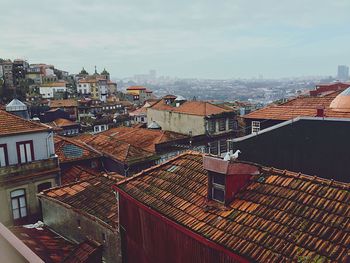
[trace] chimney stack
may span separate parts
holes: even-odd
[[[252,176],[260,174],[260,171],[258,166],[252,164],[241,162],[230,161],[226,161],[222,159],[206,155],[203,158],[203,166],[208,172],[208,191],[207,196],[208,200],[214,200],[227,205],[233,200],[235,195],[243,188],[248,184]]]
[[[318,108],[317,109],[317,113],[316,117],[325,117],[324,112],[324,107],[320,107]]]

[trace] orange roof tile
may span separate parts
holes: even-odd
[[[173,132],[160,130],[153,130],[141,128],[125,127],[119,127],[117,128],[113,128],[103,132],[101,134],[109,136],[115,139],[129,144],[135,147],[146,150],[150,152],[156,153],[156,145],[160,143],[168,142],[180,139],[184,139],[188,137],[185,135]]]
[[[128,90],[146,90],[146,87],[140,86],[131,86],[126,89]]]
[[[10,230],[27,246],[45,262],[49,263],[70,262],[90,262],[89,259],[91,260],[90,256],[98,250],[100,246],[94,242],[90,241],[86,241],[80,244],[76,244],[71,242],[55,233],[45,226],[42,230],[34,228],[26,228],[22,226],[10,227]],[[78,253],[80,256],[76,257]]]
[[[115,196],[111,186],[125,177],[114,174],[112,175],[95,173],[95,175],[79,181],[46,190],[39,194],[40,197],[49,199],[57,202],[66,204],[73,208],[74,210],[86,215],[91,216],[100,220],[99,222],[108,226],[112,229],[116,230],[118,226],[118,211],[117,204],[115,201]]]
[[[98,158],[102,156],[99,152],[95,150],[91,147],[82,142],[77,140],[59,136],[55,134],[54,138],[55,152],[59,159],[60,163],[64,163],[77,161],[89,159],[93,159]]]
[[[178,107],[173,106],[165,104],[164,100],[161,100],[157,103],[156,103],[149,108],[159,110],[165,111],[169,111],[193,115],[204,116],[208,116],[216,114],[220,114],[226,112],[233,112],[233,110],[226,107],[215,105],[208,102],[200,101],[187,101]]]
[[[349,212],[350,208],[350,185],[348,184],[265,167],[261,168],[260,175],[252,177],[251,181],[247,187],[238,192],[233,201],[227,206],[219,205],[207,201],[207,172],[203,167],[203,154],[188,152],[174,158],[167,162],[144,171],[117,184],[118,190],[125,193],[159,213],[163,216],[221,246],[254,262],[281,262],[298,261],[301,256],[307,255],[310,262],[320,257],[326,261],[339,262],[349,262],[350,232]]]
[[[54,125],[58,127],[63,127],[75,125],[78,125],[78,123],[65,119],[61,118],[59,118],[55,120],[51,123]]]
[[[121,162],[130,164],[139,162],[155,158],[155,154],[154,153],[141,148],[138,148],[128,143],[116,139],[111,136],[108,136],[100,133],[100,134],[88,136],[79,136],[77,139],[85,143],[109,157]]]
[[[77,100],[73,99],[64,99],[60,100],[50,100],[49,106],[51,107],[49,108],[53,108],[70,107],[77,107],[78,105],[78,104]]]
[[[11,135],[23,133],[31,133],[33,132],[48,131],[52,129],[49,126],[38,123],[32,121],[26,120],[15,115],[14,115],[2,110],[0,110],[0,136],[9,135]]]

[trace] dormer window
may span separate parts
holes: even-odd
[[[212,199],[220,202],[224,203],[225,199],[225,175],[217,173],[213,173],[211,174],[212,182]]]
[[[251,132],[254,133],[258,133],[260,130],[260,122],[258,121],[252,121],[251,130],[252,128]]]

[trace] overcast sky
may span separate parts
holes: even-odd
[[[265,76],[270,77],[303,76],[308,75],[336,75],[337,64],[350,64],[350,0],[212,0],[124,0],[54,0],[0,0],[0,58],[25,58],[31,63],[49,63],[73,73],[80,71],[83,66],[91,72],[95,66],[101,71],[105,66],[115,79],[147,72],[151,69],[156,69],[158,74],[183,77],[220,78]]]

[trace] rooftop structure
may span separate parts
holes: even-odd
[[[146,256],[156,262],[161,262],[170,257],[173,263],[185,257],[188,262],[200,255],[202,262],[277,262],[307,260],[321,260],[337,262],[345,262],[349,260],[350,235],[348,218],[350,191],[349,184],[324,179],[269,167],[263,167],[250,163],[227,161],[193,152],[187,152],[167,162],[149,169],[133,177],[118,183],[115,188],[119,193],[120,225],[125,231],[126,248],[133,243],[133,249],[126,252],[129,260],[136,260]],[[157,223],[157,229],[150,227]],[[142,244],[150,244],[145,248]]]

